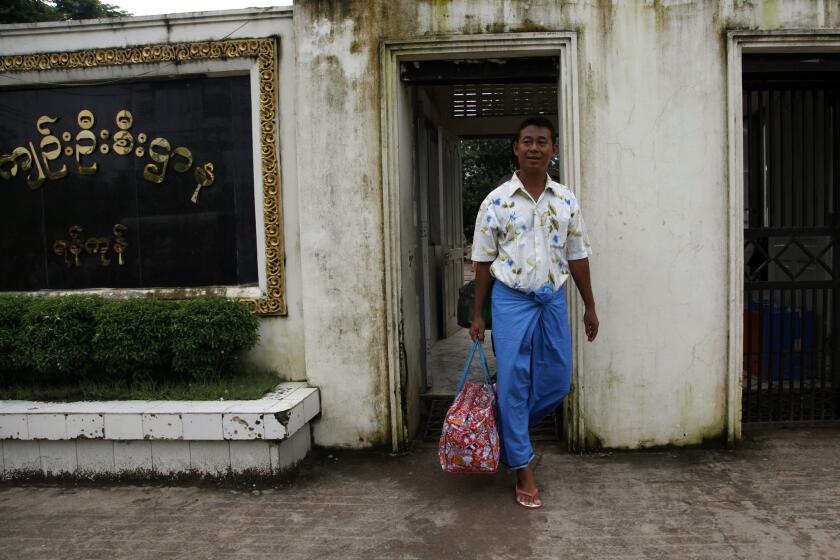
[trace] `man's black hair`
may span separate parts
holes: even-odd
[[[520,123],[518,131],[515,140],[518,140],[523,129],[529,126],[534,126],[547,129],[550,131],[552,142],[556,144],[559,143],[559,138],[558,133],[552,121],[544,116],[533,116],[525,119]]]

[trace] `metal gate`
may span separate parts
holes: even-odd
[[[744,73],[743,103],[745,196],[744,235],[745,266],[744,293],[743,422],[790,422],[840,419],[840,330],[837,323],[840,302],[836,289],[840,280],[838,189],[840,130],[838,119],[840,83],[831,73],[800,72]]]

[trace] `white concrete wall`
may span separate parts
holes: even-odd
[[[125,20],[114,23],[67,23],[0,30],[0,52],[7,54],[215,38],[278,35],[281,41],[280,114],[288,317],[263,319],[261,344],[251,357],[293,379],[306,378],[321,389],[322,416],[315,428],[315,443],[361,447],[390,441],[387,373],[379,63],[379,40],[477,33],[572,31],[579,33],[579,81],[582,184],[576,185],[590,228],[595,252],[592,267],[602,329],[596,344],[584,346],[582,380],[584,420],[591,446],[624,447],[696,443],[724,432],[727,334],[727,231],[725,29],[840,29],[840,6],[827,0],[625,1],[558,2],[554,0],[475,2],[463,0],[302,0],[295,5],[293,23],[288,9],[257,10]]]
[[[726,29],[840,28],[840,9],[836,2],[807,0],[560,2],[548,0],[489,2],[413,0],[352,2],[300,0],[295,6],[295,35],[299,60],[298,131],[305,148],[299,151],[302,223],[313,224],[301,234],[307,342],[307,373],[322,390],[325,416],[316,435],[317,442],[355,446],[382,440],[387,423],[384,352],[382,204],[377,40],[478,33],[573,31],[579,33],[579,81],[582,184],[575,185],[591,230],[594,286],[602,327],[597,343],[584,345],[582,380],[584,418],[589,446],[628,447],[698,443],[725,434],[728,321],[727,294],[728,265],[727,244]]]
[[[720,436],[724,430],[727,365],[727,214],[724,55],[721,31],[714,26],[715,12],[695,5],[656,10],[629,3],[611,13],[597,15],[606,33],[582,33],[582,59],[601,63],[581,65],[582,186],[583,206],[595,241],[592,267],[602,329],[596,344],[587,346],[583,356],[584,420],[591,444],[619,447],[693,443]]]
[[[304,348],[301,264],[299,234],[296,152],[297,143],[295,114],[296,72],[291,8],[246,9],[245,10],[55,23],[31,25],[25,24],[0,27],[0,53],[5,55],[78,50],[158,43],[215,40],[224,38],[277,37],[280,44],[279,71],[279,103],[280,154],[286,261],[286,294],[288,317],[264,317],[260,323],[260,342],[248,357],[258,366],[276,370],[284,380],[306,380]],[[153,67],[136,65],[67,72],[29,72],[10,77],[0,74],[0,87],[20,87],[27,82],[43,82],[105,80],[151,72],[147,77],[158,75]],[[173,66],[168,64],[160,73],[169,76],[206,72],[222,72],[247,68],[247,61],[231,60]]]
[[[369,3],[346,18],[339,15],[346,7],[338,1],[332,18],[295,7],[294,25],[298,66],[298,169],[300,201],[302,269],[306,346],[306,370],[310,384],[327,389],[322,392],[322,417],[315,427],[315,441],[322,445],[364,446],[388,441],[388,417],[385,344],[382,217],[377,42],[365,40],[368,33],[375,33],[377,22]]]

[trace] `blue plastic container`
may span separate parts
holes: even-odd
[[[785,306],[783,311],[780,305],[767,302],[755,302],[748,305],[751,311],[759,310],[761,318],[761,373],[763,378],[778,379],[787,379],[811,377],[813,369],[813,336],[814,328],[812,311],[795,309]]]

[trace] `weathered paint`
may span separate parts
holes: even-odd
[[[295,7],[294,21],[298,74],[297,95],[307,102],[298,104],[296,118],[297,124],[300,222],[311,225],[301,230],[301,240],[306,371],[310,384],[328,389],[322,392],[322,416],[315,428],[315,440],[322,445],[366,446],[388,442],[389,416],[385,354],[383,246],[377,67],[379,13],[372,2],[313,2]]]
[[[311,178],[314,188],[302,187],[301,222],[320,224],[301,233],[305,285],[307,372],[311,381],[322,388],[325,416],[316,432],[317,441],[340,446],[382,442],[388,426],[382,285],[383,250],[379,147],[380,131],[376,43],[381,39],[406,39],[480,33],[574,31],[579,33],[580,108],[582,200],[594,243],[592,267],[602,326],[598,342],[584,347],[582,377],[587,447],[632,448],[717,442],[726,433],[728,226],[727,222],[725,36],[726,29],[807,29],[840,27],[840,9],[833,2],[648,0],[641,2],[531,0],[480,3],[457,0],[336,1],[297,2],[294,17],[299,69],[298,137],[309,149],[300,150],[298,176]],[[342,208],[341,223],[329,222],[334,208]],[[359,328],[343,330],[348,322]]]
[[[287,285],[288,317],[261,319],[261,341],[248,358],[291,379],[306,379],[321,389],[322,415],[314,434],[319,444],[361,447],[390,442],[381,143],[379,46],[382,39],[415,39],[466,34],[561,31],[578,32],[580,142],[582,182],[578,187],[594,241],[592,267],[602,329],[597,343],[583,347],[581,385],[587,446],[609,448],[693,444],[717,438],[725,431],[727,324],[727,231],[725,35],[727,29],[840,29],[840,8],[835,2],[798,0],[645,0],[637,3],[600,0],[470,2],[466,0],[307,0],[296,3],[291,22],[287,12],[254,10],[242,17],[253,20],[234,36],[281,36],[280,119]],[[28,34],[0,35],[0,50],[6,53],[82,49],[101,46],[219,38],[231,32],[231,17],[219,13],[109,22],[72,22],[36,27]],[[118,68],[100,74],[106,78],[123,76]]]

